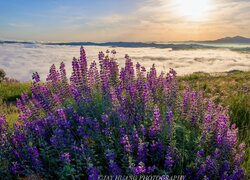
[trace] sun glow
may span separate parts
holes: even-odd
[[[211,0],[175,0],[176,5],[178,10],[178,14],[179,14],[190,20],[202,20],[206,18],[208,14],[208,12],[211,6]]]

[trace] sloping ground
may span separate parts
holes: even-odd
[[[244,166],[247,172],[250,172],[250,72],[231,71],[231,72],[211,75],[206,73],[195,73],[191,75],[179,77],[179,88],[184,89],[188,85],[194,90],[204,91],[204,96],[213,99],[217,103],[221,104],[224,106],[228,106],[230,111],[230,117],[232,122],[236,123],[239,128],[240,139],[246,142],[247,148],[246,156],[247,156]]]
[[[201,72],[179,77],[179,89],[184,90],[186,86],[190,86],[192,90],[196,90],[203,91],[205,97],[212,98],[216,103],[220,103],[224,106],[229,106],[230,110],[231,116],[232,121],[236,123],[239,130],[241,140],[245,141],[247,148],[246,156],[247,156],[244,166],[246,172],[250,172],[250,147],[249,149],[250,141],[250,77],[250,72],[244,72],[234,71],[229,73],[213,74],[213,75]],[[0,114],[6,114],[8,121],[12,124],[16,119],[17,121],[18,111],[15,105],[15,99],[21,96],[19,95],[25,91],[29,91],[30,83],[0,83]]]
[[[16,99],[20,97],[23,92],[28,92],[30,95],[30,83],[11,82],[1,82],[0,85],[0,114],[5,114],[10,124],[13,124],[17,119],[19,111],[16,106]]]

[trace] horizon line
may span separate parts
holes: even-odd
[[[52,41],[40,40],[42,41],[34,40],[30,40],[12,39],[0,39],[0,42],[9,42],[7,41],[14,42],[18,42],[23,43],[21,42],[34,43],[39,43],[43,44],[50,43],[101,43],[99,44],[104,43],[138,43],[173,43],[190,42],[210,42],[226,38],[231,38],[240,37],[248,39],[250,39],[250,37],[247,37],[239,35],[234,35],[236,36],[230,36],[222,37],[217,39],[203,40],[186,40],[180,41],[182,40],[172,41],[120,41],[122,40],[116,41]]]

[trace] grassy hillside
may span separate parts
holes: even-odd
[[[241,138],[246,139],[245,135],[249,133],[248,129],[250,128],[249,124],[250,118],[250,72],[240,72],[236,71],[236,72],[213,75],[208,74],[204,73],[195,73],[187,76],[179,77],[179,88],[184,89],[188,85],[194,90],[204,91],[204,97],[212,98],[215,102],[224,106],[228,106],[230,108],[231,116],[231,120],[237,124],[241,128],[240,130]],[[248,138],[248,145],[250,142]]]
[[[204,91],[204,97],[212,98],[215,102],[220,104],[224,106],[228,106],[230,110],[230,117],[232,122],[237,124],[239,131],[240,139],[244,141],[248,147],[246,153],[247,157],[245,162],[244,167],[249,173],[250,171],[250,113],[250,72],[243,72],[235,71],[235,72],[219,74],[212,75],[205,73],[194,73],[187,76],[179,77],[179,88],[184,89],[188,85],[194,90]]]
[[[16,99],[20,97],[23,92],[28,92],[30,95],[30,83],[9,82],[8,82],[1,82],[0,85],[0,114],[5,114],[7,117],[9,123],[12,124],[17,120],[18,114],[19,112],[17,108],[16,107]]]
[[[239,128],[240,139],[245,141],[247,145],[247,157],[245,162],[244,167],[250,173],[250,152],[249,148],[250,142],[250,80],[250,72],[240,72],[236,71],[229,73],[213,74],[213,75],[205,73],[195,73],[186,76],[182,76],[178,78],[179,84],[179,89],[183,91],[188,84],[193,90],[198,90],[204,92],[204,96],[208,98],[212,98],[215,102],[220,104],[224,106],[228,106],[230,109],[231,120],[236,123]],[[6,114],[9,123],[12,124],[17,120],[18,114],[19,112],[15,105],[15,100],[20,97],[21,93],[26,92],[30,93],[30,83],[16,83],[18,82],[10,83],[2,82],[0,85],[0,114]]]
[[[19,99],[20,95],[24,92],[26,92],[30,93],[30,83],[11,82],[1,82],[0,85],[0,99],[6,102],[10,102],[15,101],[18,97]]]

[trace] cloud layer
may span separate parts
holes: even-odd
[[[211,72],[223,72],[233,70],[250,70],[250,53],[242,53],[225,49],[184,50],[172,51],[168,49],[146,48],[116,48],[117,53],[116,57],[120,67],[124,66],[124,55],[127,54],[133,59],[134,63],[139,62],[149,70],[153,63],[155,64],[159,73],[162,71],[167,72],[169,68],[174,68],[179,75],[187,74],[198,71]],[[68,75],[70,75],[71,69],[71,61],[73,57],[79,57],[79,46],[52,46],[36,44],[0,44],[0,68],[3,68],[6,72],[8,76],[23,81],[31,80],[32,73],[37,71],[41,76],[44,81],[49,71],[49,67],[54,63],[58,68],[62,60],[66,64]],[[98,53],[100,51],[106,51],[106,49],[112,49],[111,47],[91,46],[85,46],[89,63],[94,60],[97,61]]]

